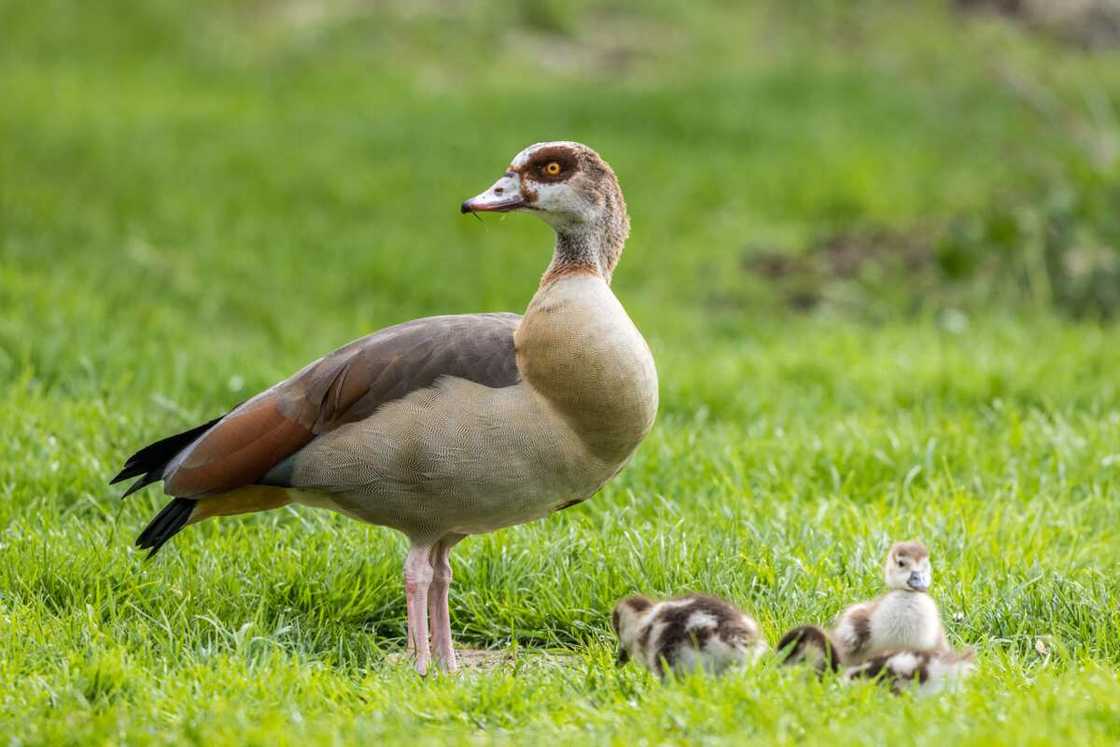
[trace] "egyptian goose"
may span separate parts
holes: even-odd
[[[843,663],[850,665],[859,664],[876,655],[894,650],[943,651],[949,649],[937,605],[927,593],[931,580],[931,567],[928,549],[918,541],[894,543],[885,560],[884,573],[888,592],[877,599],[848,607],[837,619],[832,632],[832,640],[838,649]]]
[[[650,349],[609,286],[630,228],[621,189],[611,168],[591,149],[575,142],[547,142],[524,148],[490,189],[462,203],[461,213],[522,212],[539,216],[556,231],[553,257],[524,315],[493,313],[422,318],[387,328],[342,347],[212,421],[147,446],[131,456],[112,483],[138,476],[125,495],[159,480],[172,499],[139,536],[137,545],[153,554],[183,527],[211,517],[273,509],[291,503],[327,508],[405,533],[411,544],[404,566],[409,646],[421,675],[430,668],[432,655],[445,670],[457,669],[448,616],[449,550],[464,537],[534,520],[584,501],[619,472],[653,425],[658,403],[658,380]]]
[[[618,664],[622,665],[633,659],[660,677],[665,677],[666,667],[679,677],[698,669],[718,675],[731,666],[753,662],[768,649],[757,622],[726,601],[706,595],[693,594],[671,600],[655,602],[641,595],[625,598],[617,603],[612,614],[612,626],[619,639]]]
[[[873,679],[889,685],[894,693],[899,693],[912,688],[920,695],[931,695],[957,684],[975,670],[975,650],[968,648],[961,650],[920,651],[908,650],[889,652],[873,656],[864,663],[847,669],[844,675],[844,681],[850,683],[858,680]]]

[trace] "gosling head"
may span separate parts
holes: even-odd
[[[621,666],[629,661],[632,648],[638,643],[643,615],[653,606],[652,600],[640,595],[636,595],[619,600],[612,613],[612,627],[619,639],[619,649],[617,655],[617,664]]]
[[[920,592],[927,592],[933,579],[928,549],[918,541],[896,542],[890,549],[884,566],[886,585],[893,590]]]
[[[554,141],[531,145],[516,155],[504,173],[489,189],[462,203],[461,213],[502,212],[522,212],[534,214],[550,225],[558,234],[557,259],[569,264],[586,263],[609,280],[629,233],[629,220],[619,183],[611,167],[591,148],[572,141]]]

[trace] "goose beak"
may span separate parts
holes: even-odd
[[[462,214],[484,212],[507,212],[526,207],[527,203],[521,193],[520,186],[520,178],[515,172],[507,172],[486,191],[463,202],[460,209]]]
[[[930,583],[929,575],[916,571],[911,573],[906,584],[915,591],[924,592],[928,590]]]

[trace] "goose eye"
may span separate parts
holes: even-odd
[[[544,168],[544,173],[550,176],[556,176],[560,174],[562,168],[559,162],[553,161],[546,164]]]

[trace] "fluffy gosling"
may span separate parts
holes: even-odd
[[[632,596],[617,602],[612,615],[612,626],[619,639],[618,664],[623,665],[632,658],[661,678],[669,671],[681,676],[698,669],[717,675],[734,665],[751,663],[769,649],[756,621],[726,601],[707,595],[693,594],[666,601],[654,601],[642,596]]]
[[[936,651],[899,650],[875,655],[860,665],[842,667],[839,654],[829,634],[818,626],[804,625],[787,632],[776,648],[782,655],[782,664],[807,663],[819,674],[843,671],[843,682],[850,683],[861,680],[873,679],[888,685],[896,694],[912,688],[921,696],[933,694],[956,684],[975,670],[975,651],[970,648],[957,651],[947,649]]]
[[[858,665],[878,655],[898,650],[929,651],[948,651],[948,646],[938,607],[928,593],[932,575],[928,550],[919,541],[897,542],[891,548],[885,561],[884,574],[888,592],[877,599],[850,606],[837,618],[831,637],[844,665]]]
[[[910,650],[891,652],[874,656],[861,665],[848,668],[844,675],[844,681],[851,682],[862,679],[876,679],[890,686],[893,692],[898,693],[913,688],[919,696],[931,695],[955,685],[975,670],[975,651],[969,648],[958,651],[914,651]]]
[[[829,634],[817,625],[802,625],[787,632],[778,643],[777,650],[782,657],[781,664],[791,664],[805,663],[811,665],[819,675],[827,671],[838,672],[840,667],[840,655]]]

